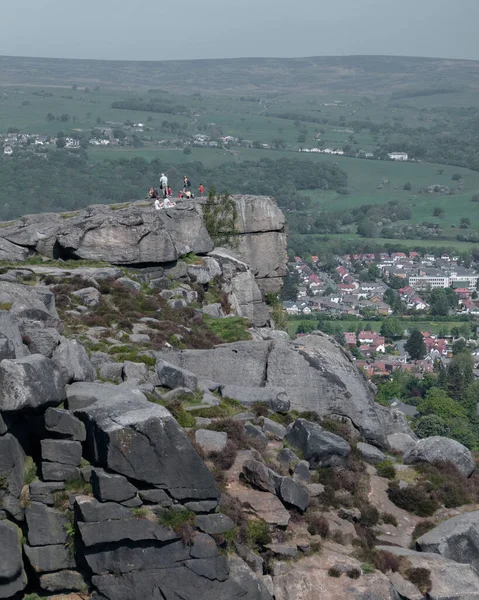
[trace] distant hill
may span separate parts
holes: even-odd
[[[232,95],[297,91],[308,93],[340,93],[369,94],[400,93],[410,89],[429,95],[435,91],[479,90],[479,61],[389,56],[352,56],[296,58],[260,58],[193,60],[148,62],[34,58],[0,56],[0,86],[24,85],[41,86],[68,86],[74,84],[81,86],[98,86],[113,88],[165,88],[165,81],[171,91],[188,93],[189,91]]]

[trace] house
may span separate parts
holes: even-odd
[[[403,152],[392,152],[388,154],[388,156],[391,160],[402,161],[407,161],[409,157],[407,153]]]
[[[399,398],[393,397],[389,402],[390,407],[398,410],[408,416],[412,418],[416,417],[419,414],[415,406],[407,404],[398,399]]]
[[[9,156],[13,154],[13,150],[11,146],[10,145],[6,145],[3,150],[3,154]]]
[[[296,302],[290,301],[284,301],[283,303],[283,307],[285,311],[289,314],[299,314],[300,310]]]
[[[354,332],[344,332],[345,341],[347,345],[356,345],[356,333]]]

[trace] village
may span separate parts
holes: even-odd
[[[342,322],[353,323],[355,328],[336,336],[346,348],[350,350],[358,365],[370,379],[375,376],[388,376],[396,370],[411,372],[420,377],[433,370],[437,360],[446,365],[452,355],[453,344],[461,337],[467,342],[478,334],[472,317],[479,315],[479,303],[477,291],[479,276],[474,269],[459,265],[459,257],[445,254],[438,257],[411,251],[373,254],[358,254],[336,257],[337,266],[326,271],[316,255],[305,261],[297,255],[290,264],[291,276],[297,283],[297,298],[283,302],[284,309],[293,318],[317,318],[333,326]],[[410,327],[401,329],[392,337],[383,325],[393,320],[400,323],[393,315],[397,316],[398,305],[402,315],[410,319],[423,315],[426,320],[431,313],[431,306],[428,301],[431,290],[451,290],[454,306],[445,311],[450,318],[466,317],[467,321],[441,333],[421,330],[426,350],[425,356],[419,360],[412,360],[405,349],[405,339],[414,327],[414,321],[409,322]],[[381,323],[380,331],[373,331],[367,319]],[[479,362],[479,350],[474,349],[472,354]],[[303,335],[300,328],[298,335]]]

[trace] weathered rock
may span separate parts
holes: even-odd
[[[55,500],[54,493],[62,490],[66,487],[63,482],[44,482],[38,481],[30,484],[29,489],[29,500],[32,502],[39,502],[48,505],[53,505]]]
[[[29,353],[28,347],[24,345],[21,332],[18,325],[10,314],[0,310],[0,333],[8,342],[8,347],[10,354],[13,350],[13,357],[3,356],[3,358],[21,358],[27,356]]]
[[[0,332],[0,361],[7,359],[12,359],[16,358],[15,351],[12,343],[5,337]]]
[[[247,488],[240,488],[235,490],[233,495],[240,501],[247,512],[249,512],[262,519],[269,524],[276,525],[280,527],[286,527],[290,519],[290,515],[281,502],[274,494],[267,492],[259,491]]]
[[[0,477],[6,484],[6,489],[0,489],[0,505],[17,520],[22,519],[23,511],[21,505],[20,498],[24,482],[25,454],[17,438],[7,432],[6,434],[0,437]]]
[[[46,591],[54,593],[59,592],[85,592],[88,588],[88,587],[82,576],[78,571],[68,570],[64,570],[58,572],[45,574],[40,576],[40,588]]]
[[[123,373],[122,373],[124,381],[136,381],[142,383],[148,381],[150,374],[149,370],[147,365],[143,363],[138,363],[130,361],[125,361],[123,365]]]
[[[379,571],[353,579],[345,575],[335,578],[328,576],[328,570],[333,567],[341,573],[361,569],[360,563],[352,558],[339,555],[335,553],[323,555],[312,555],[290,563],[283,562],[277,563],[275,567],[274,590],[276,600],[317,600],[323,596],[329,600],[399,600],[398,596],[387,577]]]
[[[203,532],[211,535],[224,533],[234,528],[235,524],[230,518],[223,514],[217,513],[218,514],[200,515],[196,516],[195,521],[195,525]]]
[[[182,387],[194,390],[197,388],[198,380],[197,376],[193,373],[187,370],[178,367],[164,360],[158,359],[156,365],[156,373],[161,384],[171,389]]]
[[[439,436],[433,436],[418,441],[413,448],[406,452],[403,458],[405,464],[413,464],[419,462],[423,462],[434,463],[439,461],[446,462],[450,462],[466,477],[470,476],[475,469],[475,462],[471,453],[466,447],[455,440]]]
[[[149,540],[153,540],[161,542],[167,542],[181,538],[171,530],[146,519],[134,519],[130,518],[126,520],[115,520],[96,522],[78,522],[78,526],[82,541],[86,547],[116,543],[121,542],[127,544],[133,542],[145,542]]]
[[[263,432],[260,427],[248,421],[244,425],[244,430],[246,436],[251,438],[258,444],[263,447],[266,447],[268,443],[268,439]]]
[[[460,563],[474,563],[479,560],[479,511],[473,511],[449,519],[443,522],[416,540],[416,546],[423,552],[431,552],[439,554],[444,557]]]
[[[3,360],[0,364],[0,410],[7,411],[15,411],[27,408],[35,408],[59,405],[65,398],[65,386],[62,376],[53,361],[38,354],[15,360]]]
[[[159,505],[163,507],[168,507],[172,505],[172,500],[164,490],[160,489],[152,489],[150,490],[140,490],[139,495],[141,499],[144,503],[151,504]]]
[[[82,453],[82,446],[80,442],[71,440],[62,440],[46,439],[41,441],[42,460],[66,465],[70,465],[75,467],[80,464]]]
[[[127,389],[123,387],[111,384],[105,383],[78,382],[69,386],[66,393],[67,399],[67,406],[70,411],[74,411],[88,407],[98,401],[129,401],[135,396],[143,399],[144,397],[140,391],[132,389]]]
[[[287,477],[282,477],[280,483],[279,488],[277,493],[279,497],[285,505],[294,507],[303,512],[305,511],[309,504],[309,496],[306,490],[297,482]]]
[[[67,481],[78,478],[80,472],[77,466],[54,462],[42,462],[41,467],[43,481]]]
[[[44,327],[39,327],[38,325],[25,323],[21,325],[21,330],[23,338],[29,350],[33,354],[41,354],[49,358],[51,358],[54,351],[60,342],[61,337],[57,329]]]
[[[302,460],[297,462],[294,468],[294,480],[305,484],[309,483],[311,478],[311,473],[309,467],[309,462]]]
[[[234,385],[223,385],[220,389],[223,397],[227,397],[236,400],[242,404],[247,406],[259,402],[263,402],[267,403],[270,409],[275,412],[287,412],[290,408],[290,402],[283,388],[266,387],[250,387]]]
[[[240,558],[234,555],[230,555],[228,560],[229,564],[229,571],[230,581],[235,582],[243,592],[245,598],[248,598],[260,600],[273,600],[273,596],[269,591],[262,577],[257,577],[251,568]]]
[[[156,487],[167,489],[173,498],[179,499],[198,500],[216,499],[219,495],[212,476],[194,449],[186,436],[168,411],[159,405],[151,403],[139,392],[132,390],[121,397],[105,398],[86,408],[77,410],[76,415],[86,424],[88,457],[96,464],[106,467],[115,472]]]
[[[47,287],[37,286],[28,286],[16,283],[2,282],[0,288],[0,303],[11,304],[9,312],[10,316],[16,319],[31,322],[39,322],[48,327],[54,327],[59,326],[60,322],[55,306],[54,294]]]
[[[299,557],[299,552],[297,547],[295,544],[281,543],[271,543],[264,546],[277,557],[285,559],[295,559]]]
[[[263,423],[263,428],[264,432],[273,435],[275,439],[280,440],[284,439],[287,432],[286,427],[285,427],[279,423],[268,418],[264,418]]]
[[[227,442],[227,434],[223,432],[209,430],[203,429],[198,429],[195,433],[195,440],[199,447],[205,452],[221,452],[225,449]]]
[[[45,546],[59,544],[65,544],[67,541],[67,534],[66,527],[68,524],[68,519],[66,515],[58,510],[46,506],[45,504],[37,502],[31,502],[25,512],[28,529],[28,542],[30,546]]]
[[[270,342],[237,342],[230,344],[219,346],[211,350],[185,350],[178,352],[162,351],[157,353],[158,358],[167,361],[201,376],[212,380],[224,385],[232,385],[244,387],[246,381],[250,386],[261,387],[264,382],[265,367],[270,348]]]
[[[351,449],[348,443],[342,438],[323,429],[320,425],[308,421],[304,419],[297,419],[292,425],[288,427],[288,432],[286,438],[289,443],[301,450],[302,455],[309,463],[311,467],[324,466],[331,466],[339,464],[349,455]]]
[[[392,451],[399,452],[402,454],[406,453],[409,450],[415,445],[417,440],[411,436],[405,433],[395,433],[387,436],[387,441]]]
[[[263,575],[263,570],[264,560],[260,556],[256,554],[245,544],[241,544],[235,541],[235,548],[237,553],[248,565],[257,575]]]
[[[289,470],[291,468],[300,460],[298,456],[289,448],[284,448],[278,453],[277,459],[281,466]]]
[[[215,303],[211,304],[208,304],[203,306],[201,310],[204,314],[209,316],[213,318],[221,318],[225,316],[220,303]]]
[[[99,375],[103,380],[116,381],[121,381],[123,372],[123,363],[109,362],[102,365],[99,369]]]
[[[357,447],[363,458],[367,462],[371,464],[376,464],[386,459],[386,455],[377,448],[368,443],[358,442]]]
[[[475,570],[469,565],[458,563],[443,557],[437,554],[426,552],[416,552],[408,549],[391,546],[378,546],[378,550],[384,550],[390,552],[394,555],[408,559],[413,567],[427,569],[430,573],[430,577],[432,584],[432,588],[428,593],[428,597],[432,600],[449,600],[453,599],[464,600],[479,600],[479,576]]]
[[[131,343],[142,344],[146,344],[150,342],[151,340],[150,336],[146,334],[133,334],[129,335],[129,340]]]
[[[280,488],[281,477],[276,473],[257,460],[247,459],[243,465],[242,475],[245,480],[252,485],[260,490],[276,494],[276,490]]]
[[[32,568],[38,573],[43,573],[75,568],[75,561],[73,555],[65,545],[55,545],[31,547],[24,544],[24,551]]]
[[[75,497],[75,510],[79,520],[86,522],[97,522],[115,520],[125,520],[132,517],[131,512],[127,508],[120,505],[115,502],[100,502],[90,496],[85,496],[81,495]]]
[[[138,282],[131,279],[127,277],[121,277],[116,280],[118,284],[128,289],[138,292],[141,290],[141,284]]]
[[[22,534],[21,530],[14,524],[5,520],[0,520],[0,598],[5,599],[9,599],[25,588],[27,582],[27,578],[23,567],[21,542]]]
[[[63,339],[52,355],[52,359],[62,374],[66,383],[71,383],[79,381],[92,381],[96,378],[95,370],[89,359],[86,351],[80,343],[76,340],[71,340]]]
[[[387,576],[393,587],[399,595],[401,599],[408,600],[423,600],[424,596],[418,589],[416,586],[402,576],[400,573],[396,572],[388,571]]]
[[[5,239],[0,239],[0,260],[4,261],[15,262],[23,262],[27,257],[29,253],[28,249],[17,245],[12,243]]]
[[[78,298],[85,306],[90,307],[97,307],[100,301],[101,295],[98,289],[94,287],[87,287],[82,289],[72,292],[72,295]]]
[[[110,501],[117,502],[122,502],[135,497],[137,493],[136,487],[132,484],[122,475],[108,473],[99,468],[94,468],[92,471],[91,481],[95,498],[102,502],[106,502]]]
[[[68,438],[72,440],[83,441],[86,439],[86,431],[83,423],[67,410],[49,407],[45,413],[45,427],[47,431],[57,434],[62,437]]]

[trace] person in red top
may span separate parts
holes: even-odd
[[[203,196],[204,194],[204,187],[200,182],[199,189],[200,196]]]
[[[172,190],[170,186],[168,186],[167,190],[167,194],[168,196],[172,196]]]

